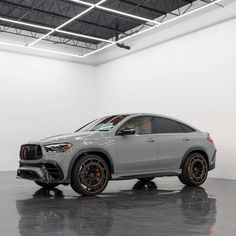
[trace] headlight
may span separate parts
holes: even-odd
[[[44,146],[46,151],[46,152],[55,153],[60,153],[65,152],[70,149],[73,145],[74,144],[68,143],[59,143],[55,144],[51,144]]]

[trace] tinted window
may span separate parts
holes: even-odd
[[[180,123],[173,120],[159,117],[155,117],[157,118],[154,118],[153,127],[153,131],[156,133],[183,133],[184,131]]]
[[[188,126],[181,123],[181,125],[183,129],[186,133],[194,132],[196,131],[192,128]]]
[[[153,117],[143,116],[138,116],[140,117],[136,117],[132,118],[125,123],[120,129],[135,129],[135,134],[149,134],[153,133]]]

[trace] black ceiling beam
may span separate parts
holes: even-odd
[[[212,1],[206,0],[200,0],[205,3],[210,3]]]
[[[91,32],[90,36],[100,37],[102,39],[106,39],[114,37],[115,35],[122,34],[124,35],[126,31],[130,30],[142,25],[149,25],[147,22],[124,16],[100,9],[95,8],[83,17],[76,19],[63,29],[71,32],[85,35]],[[70,20],[73,16],[67,14],[69,10],[64,15],[60,10],[60,8],[65,5],[59,3],[67,3],[67,7],[75,12],[75,15],[78,10],[78,13],[88,7],[69,0],[53,0],[51,6],[56,2],[59,9],[59,11],[51,11],[51,7],[46,4],[50,1],[46,0],[42,4],[42,8],[37,7],[40,2],[45,0],[40,0],[36,1],[37,4],[33,4],[27,5],[26,0],[18,1],[0,0],[0,9],[7,5],[8,10],[4,17],[16,20],[20,20],[28,13],[32,14],[23,20],[26,22],[46,26],[54,29],[61,23]],[[167,7],[160,10],[156,2],[151,5],[146,5],[146,0],[135,2],[131,0],[120,0],[116,10],[123,9],[121,3],[124,7],[129,6],[129,11],[134,10],[138,10],[140,16],[148,14],[150,18],[165,16],[167,13],[177,16],[179,14],[173,13],[171,9],[175,10],[183,6],[190,4],[196,0],[176,0],[170,3],[170,8],[166,0],[163,1]],[[31,32],[40,33],[41,30],[36,28],[22,26],[13,23],[9,26],[12,26],[16,29],[20,27]],[[76,39],[77,36],[64,35],[59,38],[62,38],[70,40],[79,41],[80,38]],[[116,28],[112,23],[121,23],[121,18],[124,22],[121,29]],[[85,43],[91,41],[84,39]],[[79,30],[81,25],[83,30],[84,31]],[[18,9],[17,14],[14,11]],[[205,2],[209,0],[201,0]],[[2,25],[5,25],[4,20]],[[109,7],[109,0],[107,5]],[[1,9],[0,11],[0,17],[1,15]]]
[[[165,12],[158,9],[156,9],[146,6],[142,5],[138,5],[133,2],[132,2],[128,0],[120,0],[118,1],[123,2],[134,6],[138,6],[140,8],[154,12],[159,13],[163,15],[164,13],[164,15],[168,13],[171,14],[176,15],[174,16],[178,15],[170,12]]]
[[[191,4],[195,1],[197,0],[182,0],[188,3],[189,4]]]
[[[44,41],[50,42],[54,44],[61,44],[72,47],[83,48],[81,49],[95,50],[95,49],[83,46],[78,45],[74,45],[66,43],[55,41],[47,39],[44,39]],[[18,35],[23,37],[27,37],[36,39],[38,38],[35,38],[35,37],[23,34],[20,34],[12,32],[5,32],[9,34]],[[0,32],[1,34],[1,30]],[[84,43],[86,43],[85,41]]]
[[[26,11],[31,10],[33,12],[39,13],[50,16],[62,19],[66,19],[67,20],[71,19],[71,18],[64,16],[63,16],[59,14],[46,11],[39,9],[32,9],[31,7],[23,6],[18,6],[18,4],[11,2],[11,3],[7,1],[3,0],[1,0],[0,3],[1,4],[12,7],[17,7],[15,8],[21,9]],[[116,30],[116,29],[112,27],[96,24],[91,22],[79,19],[77,19],[73,21],[79,23],[81,23],[80,22],[91,25],[98,27],[98,26],[107,30],[117,31]],[[28,23],[37,24],[37,22],[27,20]],[[47,25],[43,25],[45,26],[53,28],[54,27],[48,24]],[[79,32],[72,31],[70,32],[77,33]],[[120,31],[119,33],[124,33]],[[15,20],[17,20],[16,18]]]
[[[56,41],[51,39],[45,38],[44,41],[50,42],[54,44],[62,44],[73,47],[77,47],[85,49],[94,50],[95,50],[95,49],[87,47],[80,46],[76,45],[77,46],[64,42],[66,43]],[[11,32],[3,30],[0,30],[0,33],[4,33],[16,35],[29,38],[38,39],[38,38],[32,35],[28,35],[23,33]],[[91,42],[94,40],[88,39],[90,41],[85,41],[84,39],[86,38],[81,38],[81,40],[75,40],[72,38],[66,38],[59,36],[56,37],[61,38],[71,41],[73,40],[75,41],[79,41],[81,42],[95,45],[95,43]],[[17,26],[16,29],[21,30],[19,31],[25,30]],[[35,34],[35,33],[37,34],[38,32],[29,31],[31,32]],[[4,27],[8,27],[9,26],[1,25]]]

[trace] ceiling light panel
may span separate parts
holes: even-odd
[[[177,0],[159,1],[149,1],[129,0],[109,0],[102,4],[102,7],[134,15],[152,20],[171,12],[176,9],[186,5],[195,1],[196,0],[181,0],[175,1]]]
[[[42,40],[41,40],[34,45],[29,47],[41,48],[44,49],[49,49],[59,51],[66,53],[66,52],[77,55],[82,56],[86,54],[97,50],[111,43],[90,39],[84,38],[76,35],[72,35],[64,34],[62,30],[62,32],[57,32],[55,31],[52,33]]]
[[[0,40],[6,42],[17,43],[24,46],[29,44],[38,39],[49,32],[49,29],[41,28],[36,28],[26,24],[15,24],[14,22],[2,20],[0,17],[0,28],[1,36]]]
[[[108,40],[116,37],[130,29],[132,29],[138,26],[145,24],[151,27],[155,24],[146,21],[146,20],[139,18],[139,19],[132,17],[128,16],[124,13],[125,14],[118,14],[98,8],[95,8],[87,14],[82,17],[76,22],[72,22],[63,28],[67,31],[71,31],[80,33],[86,35],[88,34],[95,37],[102,38],[105,40]]]
[[[48,52],[59,53],[81,57],[88,56],[126,40],[179,19],[211,6],[224,0],[207,1],[203,0],[168,0],[150,1],[128,0],[60,0],[35,1],[31,0],[26,1],[18,0],[0,0],[0,30],[2,31],[0,42],[32,48],[35,50],[45,50]]]
[[[88,8],[88,6],[69,2],[69,1],[58,0],[36,1],[25,1],[17,0],[13,1],[7,0],[0,0],[0,16],[3,17],[14,20],[32,23],[46,27],[55,28],[64,23]]]

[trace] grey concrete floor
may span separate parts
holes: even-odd
[[[184,187],[175,177],[157,178],[145,185],[135,180],[125,181],[111,181],[102,195],[95,197],[82,197],[77,194],[68,186],[60,186],[50,191],[38,188],[32,181],[20,180],[15,178],[15,172],[0,172],[0,235],[7,236],[20,236],[52,235],[56,236],[63,235],[71,236],[78,235],[98,236],[115,235],[119,236],[138,235],[169,235],[186,235],[190,236],[195,235],[209,235],[230,236],[236,235],[236,181],[209,178],[202,187],[190,188]]]

